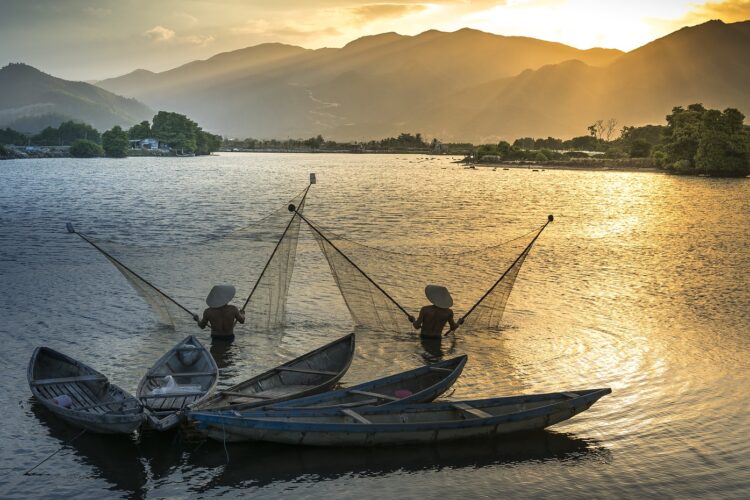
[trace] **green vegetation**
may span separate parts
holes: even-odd
[[[111,130],[107,131],[102,134],[102,144],[104,152],[108,157],[121,158],[126,157],[129,146],[128,137],[127,133],[119,126],[115,126]]]
[[[194,122],[185,116],[177,113],[161,111],[153,119],[151,130],[153,136],[181,153],[193,153],[197,155],[206,155],[218,150],[222,142],[222,137],[205,132]]]
[[[132,126],[128,131],[128,136],[130,140],[140,140],[148,138],[152,136],[152,132],[150,124],[148,121],[143,121],[140,123]]]
[[[0,131],[0,145],[6,144],[11,145],[26,145],[29,140],[27,136],[10,128],[5,129]]]
[[[0,158],[4,158],[10,156],[10,152],[1,144],[0,145]]]
[[[103,148],[95,142],[84,139],[77,139],[70,147],[69,151],[71,156],[77,158],[90,158],[103,156],[104,152]]]
[[[744,123],[745,116],[736,109],[728,108],[723,111],[707,109],[701,104],[691,104],[687,108],[675,107],[667,118],[667,126],[664,131],[662,143],[655,148],[653,155],[658,165],[667,170],[682,174],[697,174],[732,177],[745,176],[750,174],[750,133]]]

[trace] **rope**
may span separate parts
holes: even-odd
[[[356,264],[334,244],[314,225],[308,220],[291,205],[289,209],[294,211],[296,215],[300,217],[314,231],[322,238],[335,250],[366,279],[382,293],[387,298],[406,315],[409,320],[412,321],[412,316],[389,294],[376,283]]]
[[[65,443],[59,448],[36,465],[22,474],[25,475],[30,475],[30,473],[51,458],[61,451],[67,446],[71,444],[82,435],[87,431],[84,429],[71,439]]]

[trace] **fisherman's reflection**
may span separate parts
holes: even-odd
[[[217,338],[212,338],[210,348],[210,352],[216,362],[219,369],[224,369],[231,365],[232,357],[232,348],[233,344],[232,340],[225,340]]]

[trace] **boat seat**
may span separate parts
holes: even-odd
[[[465,403],[458,402],[453,404],[453,407],[463,411],[472,415],[479,418],[489,418],[493,417],[493,415],[482,410],[471,406]]]
[[[341,409],[341,412],[350,417],[361,423],[367,424],[371,424],[373,423],[355,411],[351,409],[345,408],[347,409]]]
[[[98,381],[107,381],[106,377],[99,375],[84,375],[80,376],[46,379],[40,379],[31,382],[35,385],[40,385],[61,384],[73,382]]]
[[[303,373],[312,374],[329,375],[334,376],[338,374],[337,372],[326,371],[318,370],[307,369],[287,367],[277,367],[276,370]]]
[[[398,401],[401,399],[399,398],[383,394],[357,390],[350,390],[347,392],[354,394],[362,395],[367,396],[393,401]]]

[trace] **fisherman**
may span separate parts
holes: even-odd
[[[202,330],[210,323],[211,327],[211,335],[212,339],[230,341],[234,340],[235,336],[233,330],[235,320],[240,323],[245,323],[245,317],[244,312],[240,310],[235,306],[229,304],[236,292],[235,287],[231,285],[216,285],[211,290],[206,299],[206,302],[209,307],[204,311],[202,320],[196,315],[192,316]]]
[[[446,287],[437,285],[428,285],[425,289],[425,295],[432,305],[424,306],[420,311],[419,315],[414,321],[413,317],[408,318],[413,321],[414,329],[421,329],[420,336],[424,338],[431,338],[438,339],[442,337],[442,331],[447,322],[450,327],[449,332],[456,329],[458,325],[453,319],[454,314],[451,308],[453,304],[453,300],[449,292]]]

